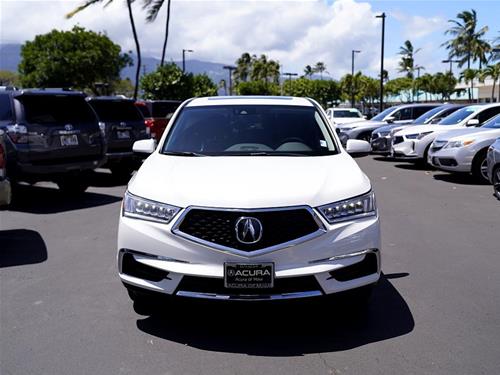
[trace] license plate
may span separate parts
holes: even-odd
[[[76,146],[79,144],[77,135],[73,134],[75,135],[61,135],[60,137],[60,141],[62,146]]]
[[[224,269],[224,283],[226,288],[255,289],[272,288],[274,285],[274,263],[246,264],[226,263]]]
[[[127,129],[126,131],[117,131],[117,138],[120,139],[129,139],[130,137],[130,133]]]

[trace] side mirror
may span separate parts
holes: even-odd
[[[385,118],[385,121],[388,123],[392,123],[397,119],[393,116],[389,116]]]
[[[145,140],[141,140],[134,142],[133,147],[133,152],[140,153],[151,154],[155,151],[156,147],[156,141],[153,139],[147,139]]]
[[[352,139],[348,139],[345,148],[347,152],[353,156],[363,156],[371,152],[372,150],[371,145],[367,141],[361,140]]]
[[[368,120],[368,116],[367,115],[363,115],[362,118],[366,120],[367,118]]]
[[[441,118],[435,118],[431,120],[430,123],[431,124],[437,124],[443,119]]]
[[[471,119],[467,122],[466,126],[476,126],[480,124],[479,120],[477,119]]]

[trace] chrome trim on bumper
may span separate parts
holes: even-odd
[[[314,291],[296,292],[279,294],[267,295],[225,295],[213,293],[207,293],[184,291],[181,290],[176,293],[176,296],[193,298],[204,299],[221,300],[244,301],[262,301],[294,299],[302,298],[315,297],[321,296],[324,294],[318,290]]]
[[[332,256],[332,257],[315,260],[308,262],[311,264],[315,264],[325,262],[338,260],[343,259],[365,255],[371,253],[378,253],[380,249],[376,249],[375,248],[371,249],[368,249],[352,253],[339,255]]]

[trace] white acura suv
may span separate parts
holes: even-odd
[[[222,300],[274,300],[320,296],[353,289],[360,291],[359,298],[366,298],[380,276],[380,243],[379,218],[370,181],[347,152],[370,152],[370,145],[364,141],[350,140],[344,151],[321,106],[311,99],[284,97],[214,97],[192,99],[183,103],[175,113],[157,147],[152,139],[135,142],[134,151],[151,153],[129,184],[124,199],[119,225],[118,244],[119,275],[133,300],[140,303],[165,295]]]

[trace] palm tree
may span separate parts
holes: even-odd
[[[313,69],[310,65],[306,65],[306,67],[304,69],[304,76],[306,77],[310,77],[314,74],[314,70]]]
[[[470,87],[471,91],[469,91],[469,102],[472,102],[471,94],[473,90],[474,86],[474,81],[475,79],[480,77],[480,71],[476,69],[468,68],[461,72],[459,79],[459,81],[462,81],[466,83],[470,83]]]
[[[249,78],[252,68],[252,56],[247,52],[245,52],[237,59],[236,64],[236,68],[233,74],[236,82],[244,82],[248,81],[248,76]]]
[[[136,70],[134,92],[134,99],[137,99],[138,93],[139,82],[141,63],[141,54],[139,41],[135,25],[132,8],[132,3],[136,0],[126,0],[129,16],[131,26],[136,48],[137,59],[136,66]],[[85,2],[66,15],[66,18],[70,18],[92,5],[103,2],[103,0],[85,0]],[[108,6],[113,0],[108,0],[104,7]]]
[[[323,71],[324,72],[326,72],[326,65],[321,61],[316,63],[312,71],[320,74],[320,79],[322,80]]]
[[[413,71],[414,73],[414,55],[420,51],[420,48],[415,50],[413,44],[408,40],[406,40],[403,46],[400,47],[399,55],[402,55],[401,60],[399,63],[399,72],[404,72],[408,78],[414,79]]]
[[[485,78],[491,78],[493,81],[491,99],[492,102],[495,102],[495,88],[497,81],[500,81],[500,67],[500,63],[498,63],[494,65],[489,65],[481,72],[483,80]],[[500,102],[500,82],[499,83],[499,94],[496,102]]]
[[[148,10],[148,14],[146,18],[147,22],[151,23],[155,21],[162,6],[165,0],[144,0],[143,8]],[[165,33],[161,59],[160,66],[164,65],[165,56],[166,52],[168,38],[169,32],[169,28],[171,9],[171,0],[167,0],[167,14],[165,28]]]

